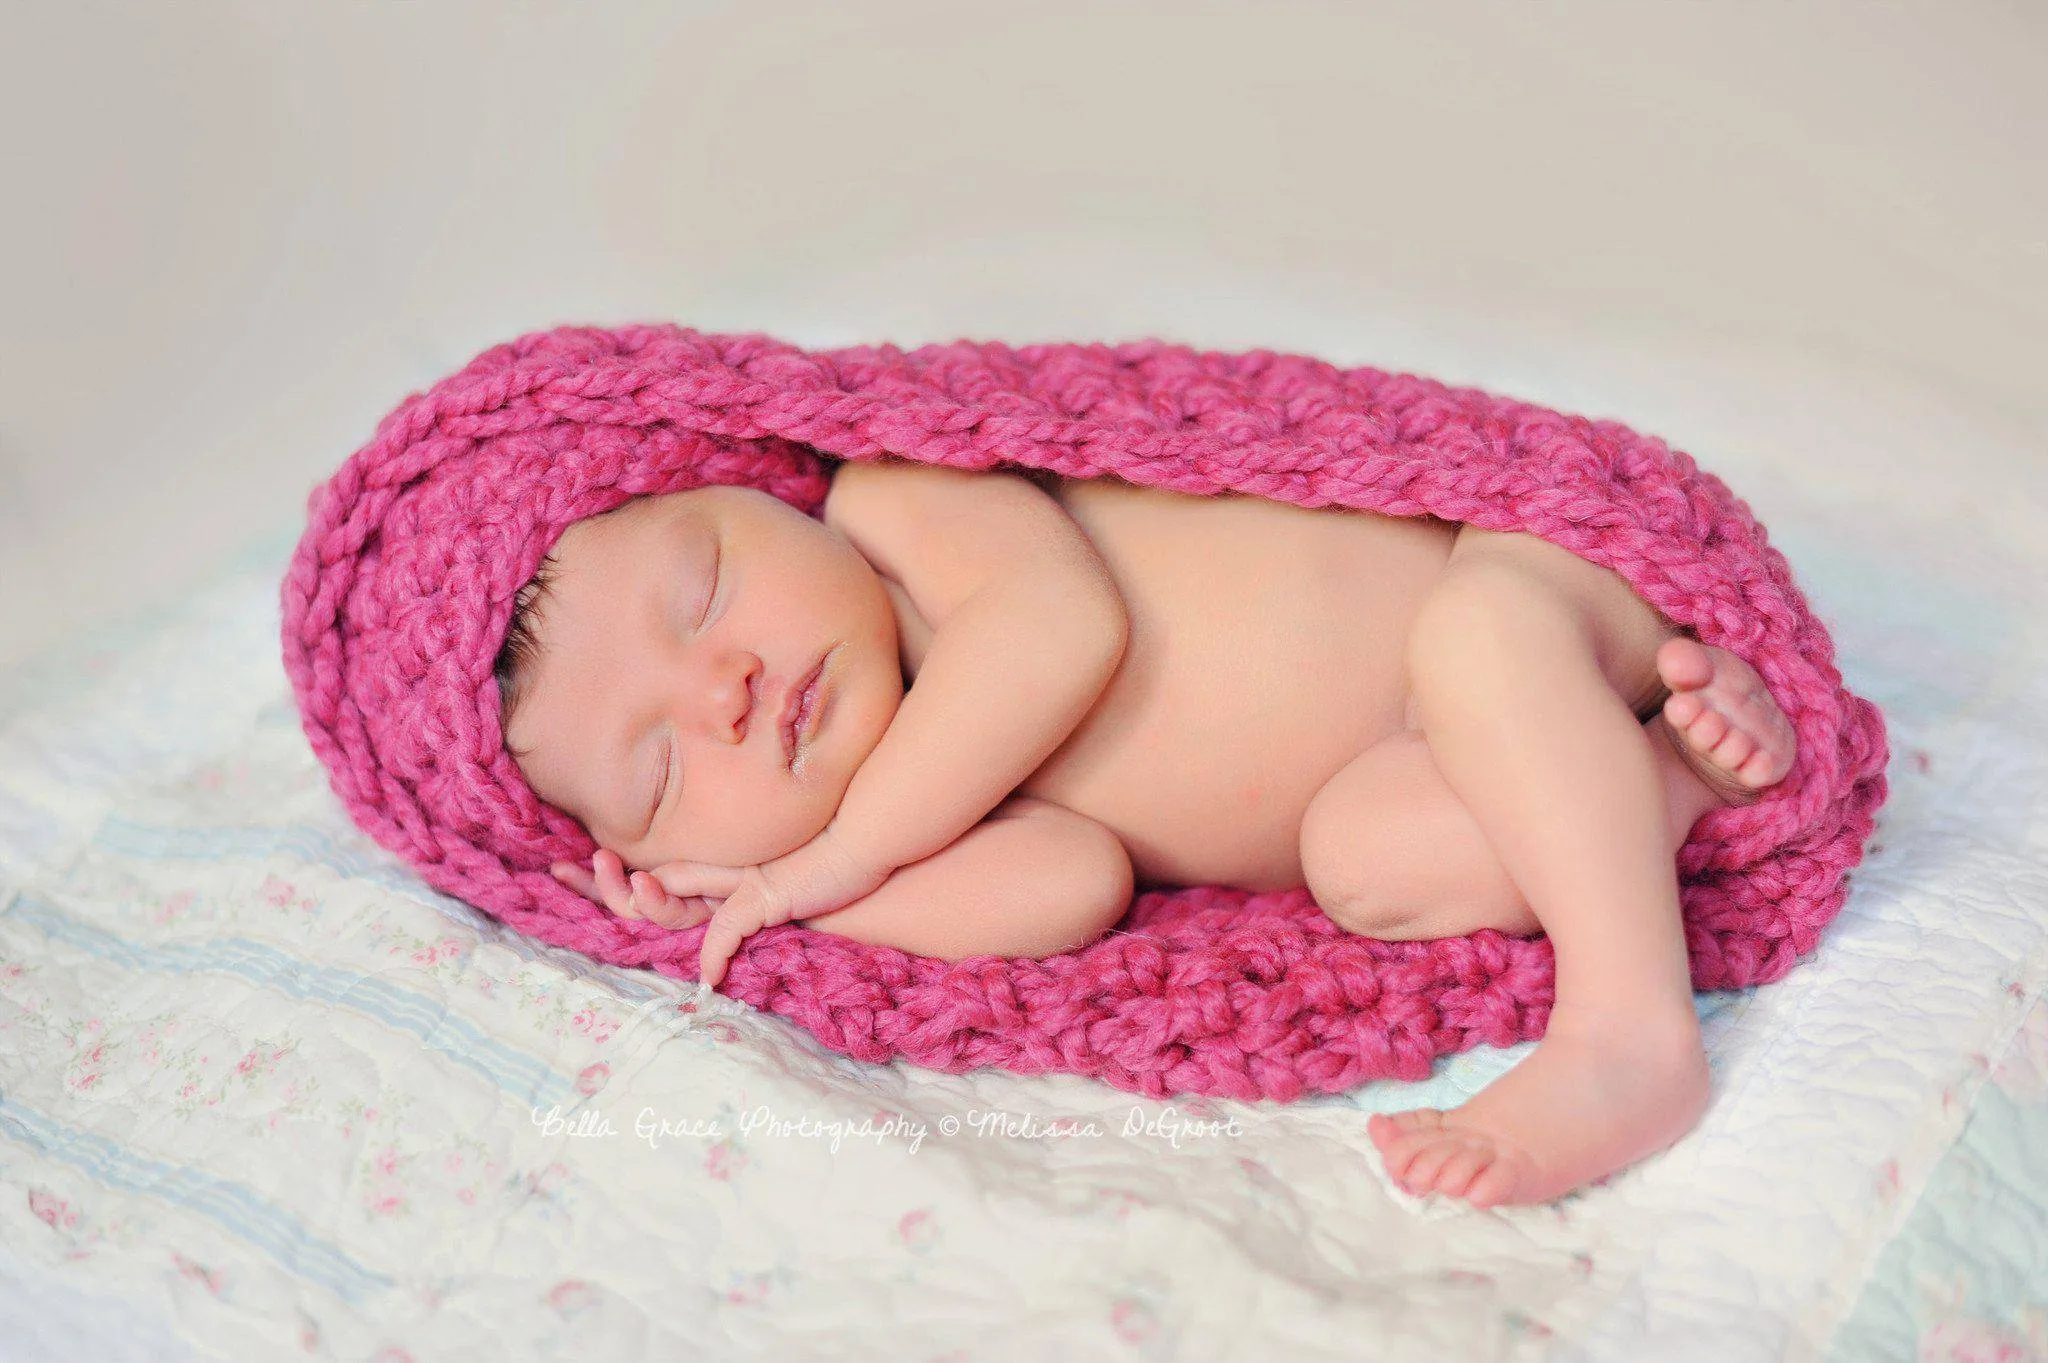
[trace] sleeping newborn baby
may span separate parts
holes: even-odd
[[[617,914],[682,929],[707,921],[702,979],[714,986],[746,934],[786,921],[930,957],[1045,956],[1085,946],[1121,918],[1136,886],[1218,884],[1265,892],[1304,887],[1344,930],[1387,940],[1547,932],[1556,953],[1556,1004],[1536,1052],[1460,1109],[1373,1117],[1369,1131],[1402,1186],[1490,1205],[1547,1201],[1671,1144],[1703,1113],[1709,1086],[1681,927],[1675,855],[1696,819],[1782,779],[1794,758],[1793,730],[1748,663],[1685,635],[1612,573],[1532,535],[1231,495],[1196,497],[1126,483],[877,460],[839,465],[819,520],[760,490],[724,485],[638,500],[568,527],[522,598],[499,661],[506,743],[536,793],[582,821],[601,848],[590,867],[557,865],[555,875]]]

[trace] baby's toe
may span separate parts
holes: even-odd
[[[1474,1142],[1462,1148],[1446,1162],[1436,1181],[1436,1191],[1448,1197],[1464,1197],[1480,1174],[1493,1163],[1493,1152],[1489,1144]]]
[[[1404,1137],[1439,1129],[1442,1124],[1442,1112],[1428,1108],[1391,1113],[1375,1114],[1369,1121],[1369,1130],[1376,1128],[1390,1138]]]
[[[1730,732],[1729,720],[1717,711],[1706,709],[1682,731],[1689,745],[1702,754],[1709,754]]]
[[[1421,1194],[1438,1189],[1438,1175],[1449,1161],[1467,1148],[1465,1142],[1446,1135],[1426,1144],[1409,1163],[1400,1180],[1412,1193]]]
[[[1434,1110],[1417,1110],[1410,1112],[1377,1115],[1369,1121],[1368,1131],[1381,1152],[1383,1162],[1390,1176],[1398,1182],[1404,1181],[1416,1156],[1439,1138],[1442,1114]]]
[[[1725,737],[1714,747],[1709,755],[1714,762],[1725,770],[1734,772],[1756,752],[1757,745],[1750,735],[1738,729],[1731,728]]]
[[[1696,640],[1683,636],[1678,636],[1663,642],[1655,656],[1656,667],[1663,682],[1675,692],[1681,693],[1705,686],[1713,676],[1713,662],[1707,648]]]
[[[1516,1170],[1507,1160],[1496,1158],[1476,1176],[1463,1195],[1473,1207],[1483,1209],[1498,1205],[1512,1197],[1516,1188]]]
[[[1706,701],[1695,691],[1676,691],[1667,699],[1663,712],[1666,719],[1673,729],[1681,733],[1707,710]]]

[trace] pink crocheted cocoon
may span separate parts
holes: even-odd
[[[693,979],[703,925],[680,932],[614,917],[548,875],[554,859],[587,860],[596,848],[579,823],[535,797],[503,745],[493,665],[518,594],[565,527],[638,495],[744,482],[817,516],[835,463],[891,455],[968,469],[1022,466],[1209,495],[1225,491],[1531,532],[1617,572],[1667,616],[1753,663],[1798,731],[1797,765],[1759,804],[1710,812],[1678,856],[1693,981],[1702,990],[1752,985],[1784,976],[1838,910],[1885,793],[1886,743],[1878,709],[1843,689],[1830,639],[1746,505],[1684,454],[1624,428],[1422,378],[1268,352],[1203,353],[1153,340],[1121,345],[971,343],[809,351],[766,337],[637,326],[540,332],[495,348],[395,411],[309,502],[309,524],[282,587],[284,660],[309,740],[352,818],[432,884],[533,936],[601,960]],[[1041,961],[987,957],[948,964],[790,924],[753,935],[730,966],[726,993],[803,1025],[831,1048],[864,1060],[1086,1074],[1133,1092],[1287,1099],[1386,1077],[1422,1079],[1438,1054],[1540,1037],[1553,999],[1549,942],[1499,935],[1388,944],[1339,930],[1303,890],[1262,894],[1211,886],[1140,895],[1120,929],[1082,950]]]

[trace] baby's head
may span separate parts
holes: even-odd
[[[685,970],[685,950],[648,925],[618,918],[548,873],[557,861],[587,861],[600,838],[644,866],[677,856],[745,865],[795,849],[824,827],[901,700],[901,676],[887,591],[865,559],[821,519],[839,459],[823,442],[857,443],[801,393],[760,409],[765,422],[727,423],[719,413],[757,403],[806,372],[829,388],[833,363],[764,337],[708,335],[670,326],[552,329],[496,346],[383,417],[374,436],[308,497],[308,521],[280,587],[280,644],[303,730],[350,819],[432,885],[530,934],[607,960]],[[826,725],[795,771],[780,767],[774,709],[792,672],[833,647]],[[650,830],[643,803],[670,773],[676,782]],[[524,599],[527,622],[508,649],[510,622]],[[714,551],[721,582],[705,615]],[[516,694],[509,736],[503,719],[507,687]],[[674,594],[664,618],[657,585]],[[787,425],[817,442],[774,434]]]
[[[896,621],[887,590],[869,561],[839,531],[768,493],[744,486],[718,485],[638,498],[568,526],[520,597],[495,665],[505,746],[536,795],[580,821],[595,841],[642,870],[680,859],[740,867],[763,863],[803,846],[831,821],[855,773],[879,742],[904,696]],[[791,763],[785,747],[783,707],[822,658],[824,663],[807,728]]]

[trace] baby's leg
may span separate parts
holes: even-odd
[[[1334,775],[1305,810],[1299,840],[1304,879],[1319,907],[1345,930],[1391,942],[1461,936],[1487,929],[1521,937],[1543,929],[1468,808],[1444,780],[1420,729],[1405,729],[1375,744]],[[1664,740],[1670,725],[1653,707],[1649,724],[1665,732],[1653,735],[1667,812],[1667,847],[1675,857],[1697,819],[1724,799],[1698,775],[1678,746]]]
[[[1369,1128],[1395,1176],[1415,1191],[1440,1191],[1485,1205],[1547,1201],[1663,1148],[1692,1126],[1706,1105],[1707,1083],[1680,920],[1669,808],[1656,732],[1641,725],[1630,706],[1656,683],[1658,650],[1678,632],[1612,573],[1532,536],[1495,534],[1466,527],[1408,643],[1410,676],[1420,726],[1442,779],[1464,804],[1554,945],[1557,1000],[1537,1051],[1460,1110],[1374,1118]]]

